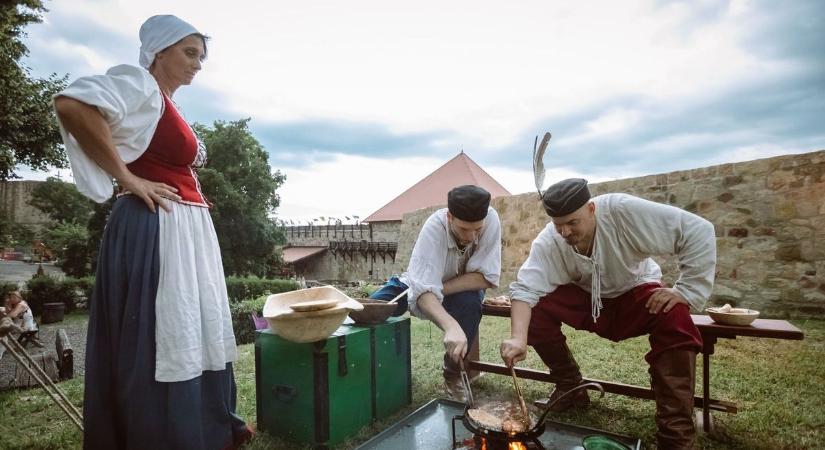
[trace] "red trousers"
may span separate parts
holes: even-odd
[[[668,312],[650,313],[645,306],[647,300],[661,284],[657,283],[648,283],[636,287],[616,298],[602,298],[603,308],[598,319],[594,322],[591,313],[591,294],[573,284],[560,286],[553,292],[541,298],[536,306],[532,308],[532,313],[528,336],[528,344],[536,348],[546,344],[565,342],[566,338],[561,331],[561,324],[564,323],[576,329],[585,330],[616,342],[648,333],[651,350],[644,357],[650,365],[664,352],[675,349],[690,349],[700,352],[702,348],[702,337],[690,317],[689,306],[679,303]]]

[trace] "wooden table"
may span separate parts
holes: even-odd
[[[701,334],[703,341],[702,357],[703,361],[702,396],[694,396],[694,406],[702,409],[701,413],[697,412],[697,424],[704,432],[711,432],[713,428],[711,410],[726,412],[735,414],[738,410],[737,405],[732,402],[718,400],[710,398],[710,356],[714,354],[715,346],[718,339],[734,339],[739,336],[794,340],[802,340],[804,336],[803,332],[785,320],[757,319],[749,326],[734,326],[717,324],[705,315],[691,315],[693,320]],[[600,383],[606,392],[642,399],[654,399],[652,388],[586,378],[582,381]],[[470,369],[509,376],[509,369],[504,365],[473,360],[469,362]],[[523,368],[515,368],[520,377],[538,381],[551,382],[549,372]],[[510,307],[483,305],[483,315],[502,317],[510,317]]]

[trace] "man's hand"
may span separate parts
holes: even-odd
[[[525,359],[526,358],[527,346],[526,342],[516,338],[511,338],[503,341],[500,347],[500,351],[502,359],[508,367],[512,367],[516,363]]]
[[[467,352],[468,345],[466,335],[456,321],[453,325],[448,327],[445,331],[443,342],[447,354],[454,362],[458,364],[460,360],[464,358]]]
[[[690,306],[686,299],[676,290],[672,288],[659,288],[654,290],[654,292],[648,299],[645,305],[650,314],[656,314],[660,312],[668,312],[676,305],[680,303]]]

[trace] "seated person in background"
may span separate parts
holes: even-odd
[[[690,307],[701,310],[711,293],[715,274],[716,248],[714,226],[707,220],[678,208],[619,193],[591,197],[584,179],[567,179],[553,185],[543,194],[542,203],[551,220],[532,243],[531,251],[511,286],[511,337],[501,344],[501,356],[508,366],[525,358],[527,344],[532,347],[548,367],[556,388],[549,398],[553,401],[582,382],[582,376],[561,330],[562,323],[616,341],[648,334],[651,349],[646,356],[655,400],[658,449],[693,449],[695,434],[693,413],[696,355],[702,348],[702,339],[690,316]],[[650,256],[676,254],[681,274],[671,289],[662,284],[662,271]],[[590,404],[586,391],[579,391],[562,399],[552,407],[553,412]]]
[[[498,287],[501,262],[501,227],[497,212],[489,206],[491,195],[485,190],[472,184],[453,188],[448,194],[448,207],[435,212],[427,219],[418,236],[406,272],[399,277],[393,277],[380,289],[371,295],[372,299],[391,300],[409,288],[407,295],[401,298],[395,315],[402,315],[408,308],[413,315],[431,320],[444,331],[444,342],[443,374],[447,396],[464,401],[460,372],[460,361],[465,358],[480,326],[484,289]]]
[[[6,318],[10,319],[16,328],[14,331],[21,333],[32,331],[37,331],[37,327],[34,321],[34,318],[28,303],[24,301],[19,291],[13,291],[6,294],[4,301],[4,313]],[[5,352],[5,346],[0,346],[0,358],[2,358]],[[38,346],[43,347],[39,342],[35,341]]]

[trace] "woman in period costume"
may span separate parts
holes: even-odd
[[[101,245],[90,314],[87,342],[84,401],[84,449],[221,449],[236,446],[250,438],[251,431],[235,413],[236,393],[232,364],[237,355],[220,252],[207,201],[201,191],[195,171],[206,162],[206,150],[171,99],[178,87],[190,84],[205,59],[207,37],[191,25],[172,15],[151,16],[140,28],[140,67],[119,64],[102,75],[79,78],[56,96],[54,103],[78,191],[100,203],[112,196],[112,177],[116,180],[120,192],[108,220]]]

